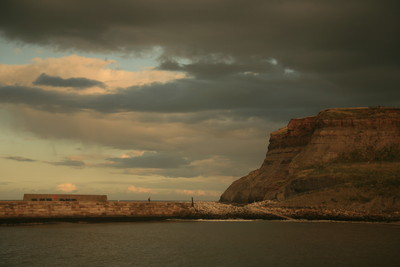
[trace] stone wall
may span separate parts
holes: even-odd
[[[87,195],[67,194],[24,194],[23,200],[26,201],[97,201],[95,202],[107,201],[107,195]]]
[[[183,218],[191,213],[191,203],[169,202],[129,202],[125,201],[113,202],[68,202],[54,201],[50,202],[32,201],[0,201],[0,222],[27,221],[57,220],[58,219],[63,220],[98,219],[114,219],[118,218],[122,219],[149,219],[172,218]]]

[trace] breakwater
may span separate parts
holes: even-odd
[[[233,219],[237,218],[244,219],[288,219],[285,216],[269,210],[264,210],[257,208],[253,205],[239,206],[214,202],[197,202],[193,204],[189,202],[140,202],[120,201],[116,202],[110,201],[106,202],[80,201],[67,202],[55,201],[0,201],[0,224],[30,223],[41,222],[54,222],[58,221],[69,222],[78,222],[82,221],[93,222],[122,221],[157,220],[174,219]]]
[[[80,201],[67,202],[57,201],[0,201],[0,224],[36,223],[49,222],[107,222],[130,221],[153,220],[180,219],[253,219],[276,220],[325,220],[348,221],[400,221],[400,212],[381,214],[373,214],[365,212],[304,207],[295,209],[291,208],[278,207],[271,205],[268,201],[260,202],[244,205],[235,205],[216,202],[195,202],[193,206],[191,202],[140,202],[120,201],[116,202],[110,201],[106,202]]]
[[[112,202],[98,202],[88,201],[60,202],[62,201],[52,202],[20,201],[0,201],[0,223],[38,222],[55,221],[115,221],[142,220],[177,218],[184,218],[191,214],[190,203],[170,202],[130,202],[126,201]]]

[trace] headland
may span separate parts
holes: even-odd
[[[347,217],[347,214],[365,214],[360,217],[398,217],[400,212],[400,108],[370,107],[368,108],[342,108],[323,110],[315,116],[291,120],[287,126],[271,133],[267,154],[260,168],[233,182],[220,198],[220,202],[248,204],[255,202],[266,202],[270,208],[279,208],[304,218],[329,215],[328,217]]]

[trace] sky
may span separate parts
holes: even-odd
[[[216,200],[232,182],[260,166],[266,153],[270,133],[286,125],[290,119],[314,115],[326,108],[372,106],[400,107],[400,30],[399,1],[386,1],[255,0],[132,0],[84,0],[1,0],[0,9],[0,199],[22,199],[23,193],[53,193],[106,194],[113,200],[182,200]]]

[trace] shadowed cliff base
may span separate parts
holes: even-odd
[[[349,212],[371,214],[392,214],[396,217],[400,209],[400,108],[371,107],[369,108],[352,108],[330,109],[321,111],[317,116],[291,120],[287,126],[272,133],[265,160],[260,168],[234,182],[221,196],[220,201],[231,203],[248,203],[268,200],[272,201],[270,206],[292,210],[302,210],[305,206],[309,209],[330,211],[339,210]]]

